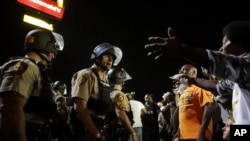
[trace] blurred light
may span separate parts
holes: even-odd
[[[63,4],[65,4],[63,2],[65,1],[63,0],[57,0],[58,7],[63,8]]]
[[[43,20],[37,18],[24,14],[23,21],[30,24],[43,28],[53,31],[53,25],[48,23]]]
[[[56,0],[17,0],[17,2],[24,5],[39,11],[40,12],[42,12],[54,17],[57,19],[61,20],[63,16],[65,9],[65,7],[63,5],[63,0],[58,0],[60,2],[58,3],[57,4]],[[59,7],[60,6],[62,7]]]

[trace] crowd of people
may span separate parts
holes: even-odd
[[[186,44],[181,41],[181,39],[174,35],[171,27],[168,28],[168,37],[149,37],[149,41],[153,43],[145,44],[145,48],[148,52],[148,55],[156,60],[160,59],[164,55],[168,57],[176,57],[177,56],[193,63],[206,69],[208,74],[211,74],[220,79],[219,80],[209,81],[213,83],[203,83],[202,87],[212,91],[215,87],[216,92],[213,93],[213,95],[230,95],[232,104],[232,112],[229,117],[230,123],[234,125],[250,125],[250,106],[249,101],[250,93],[248,84],[249,82],[249,51],[250,27],[250,23],[246,21],[232,21],[226,25],[223,29],[223,33],[222,46],[218,51],[208,49],[193,47]],[[188,82],[196,84],[202,83],[203,80],[194,78]],[[179,75],[178,79],[185,78],[186,82],[189,80],[187,75]]]
[[[65,82],[52,80],[49,72],[57,54],[64,49],[64,40],[62,34],[42,29],[35,29],[28,32],[24,40],[24,56],[14,56],[0,66],[0,141],[7,141],[122,141],[213,141],[230,140],[230,125],[250,125],[250,77],[248,73],[250,69],[250,60],[249,56],[250,46],[250,22],[244,21],[232,21],[223,28],[223,34],[222,45],[217,51],[208,49],[193,47],[185,43],[181,39],[174,35],[172,27],[168,27],[168,37],[148,37],[149,42],[144,46],[148,56],[156,60],[166,55],[165,59],[178,57],[187,60],[191,64],[184,64],[176,74],[168,77],[173,81],[174,87],[162,94],[162,101],[154,101],[155,94],[150,93],[144,94],[144,102],[135,99],[135,92],[123,92],[124,84],[133,77],[123,68],[118,66],[124,55],[120,48],[110,43],[101,43],[94,48],[90,58],[92,65],[77,71],[72,75],[71,86],[67,86]],[[204,77],[198,78],[198,66],[202,69]]]

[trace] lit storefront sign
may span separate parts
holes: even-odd
[[[25,14],[23,18],[23,21],[30,24],[43,28],[53,31],[53,25],[46,22],[40,19],[30,16]]]
[[[65,7],[63,7],[63,1],[61,0],[58,1],[58,3],[54,1],[50,0],[18,0],[16,1],[22,4],[37,10],[50,15],[59,19],[62,19],[64,13]]]

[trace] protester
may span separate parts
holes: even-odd
[[[180,83],[178,91],[180,92],[179,107],[179,130],[175,136],[174,137],[178,136],[181,141],[190,140],[207,140],[211,141],[212,140],[213,130],[213,124],[212,115],[214,108],[214,104],[213,96],[211,92],[206,90],[199,87],[194,84],[190,84],[187,78],[185,77],[179,77],[177,76],[182,76],[182,74],[184,74],[194,79],[197,75],[198,70],[197,69],[194,65],[190,64],[186,64],[181,67],[181,68],[179,72],[180,73],[170,77],[171,79],[175,79],[176,80]],[[186,129],[188,128],[189,130]]]
[[[249,50],[250,52],[250,23],[247,21],[232,21],[226,25],[223,29],[223,40],[222,38],[223,47],[232,47],[236,48],[240,53],[245,52],[244,56],[238,56],[213,50],[194,47],[188,45],[182,42],[181,39],[174,35],[171,26],[168,30],[168,38],[160,37],[149,37],[149,41],[153,43],[146,44],[145,48],[148,52],[148,56],[152,57],[157,60],[164,56],[171,57],[175,57],[177,56],[185,59],[203,67],[207,69],[209,74],[213,74],[217,77],[231,81],[231,89],[233,89],[232,98],[233,112],[232,110],[234,124],[250,124],[250,100],[250,78],[250,67],[249,63],[250,57]]]
[[[149,93],[147,94],[145,94],[144,98],[145,104],[144,104],[147,111],[147,114],[146,114],[142,116],[143,132],[143,141],[152,141],[152,140],[156,141],[160,141],[159,125],[158,120],[158,116],[160,112],[160,110],[159,106],[155,103],[154,96],[153,94]]]
[[[134,129],[139,140],[139,141],[143,141],[142,123],[142,116],[144,116],[147,112],[147,111],[143,103],[140,101],[136,99],[135,98],[135,94],[137,94],[133,91],[134,92],[126,93],[127,98],[128,98],[130,105],[133,115],[133,121],[134,121],[133,125],[132,125]],[[130,137],[130,141],[132,141],[132,134]]]

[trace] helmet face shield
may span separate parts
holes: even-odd
[[[131,80],[132,78],[124,69],[124,73],[126,74],[125,80],[124,78],[124,82],[128,80]]]
[[[116,66],[119,64],[123,56],[122,50],[120,48],[109,43],[102,43],[98,45],[97,45],[93,51],[90,58],[93,60],[93,59],[97,58],[103,54],[109,54],[114,56],[114,60],[113,65]]]
[[[123,84],[125,81],[130,80],[133,78],[122,68],[113,68],[109,70],[107,74],[109,79],[111,83],[119,84]]]
[[[61,51],[64,49],[64,41],[63,36],[57,33],[53,32],[51,33],[54,35],[55,41],[55,46],[56,50]]]
[[[27,33],[27,34],[24,41],[24,51],[36,51],[41,52],[39,51],[45,52],[43,51],[57,54],[58,51],[62,51],[64,47],[64,41],[63,36],[57,33],[46,30],[40,29],[34,29]]]
[[[53,83],[53,89],[55,90],[59,90],[60,93],[64,95],[67,95],[67,87],[65,83],[61,81],[57,81]]]
[[[116,66],[119,64],[123,56],[121,49],[117,47],[114,47],[114,51],[116,59],[114,60],[113,65]]]

